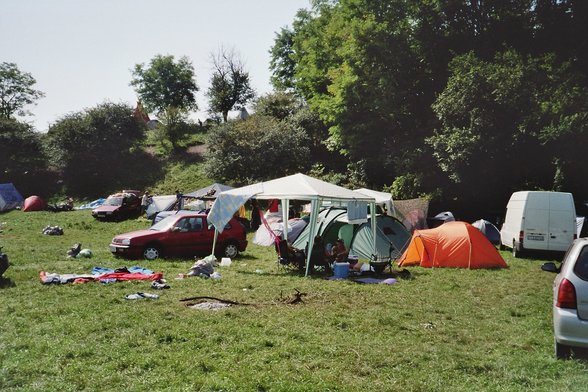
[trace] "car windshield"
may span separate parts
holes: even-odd
[[[104,205],[117,206],[121,206],[123,202],[123,197],[109,197],[105,200]]]
[[[168,230],[173,226],[176,221],[178,216],[176,215],[172,215],[174,216],[169,216],[163,219],[155,224],[149,228],[149,230],[160,231],[164,231]]]

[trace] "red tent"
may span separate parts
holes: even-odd
[[[408,247],[398,261],[399,266],[419,266],[430,268],[444,267],[449,268],[467,268],[471,269],[488,268],[507,268],[507,264],[497,250],[479,230],[468,223],[459,221],[445,223],[435,229],[421,230],[415,230]]]
[[[24,200],[24,205],[22,211],[28,212],[33,211],[41,211],[46,209],[47,208],[47,204],[46,203],[41,197],[37,196],[30,196]]]

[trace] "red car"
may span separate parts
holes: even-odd
[[[155,224],[148,229],[121,234],[113,238],[110,245],[110,250],[114,255],[129,258],[143,257],[148,260],[153,260],[165,256],[183,256],[206,255],[211,254],[214,237],[214,227],[207,222],[207,214],[195,213],[188,214],[184,213],[169,216]],[[233,258],[246,249],[247,243],[245,227],[236,219],[232,218],[223,231],[218,236],[215,251],[216,255]]]
[[[114,220],[116,221],[138,216],[141,210],[141,197],[139,191],[124,190],[123,192],[114,194],[109,196],[102,205],[92,210],[92,216],[98,220]]]

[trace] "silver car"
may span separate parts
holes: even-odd
[[[546,263],[542,266],[543,270],[557,273],[553,286],[553,317],[555,344],[555,354],[557,358],[569,358],[575,350],[586,352],[588,348],[588,238],[581,238],[575,240],[568,249],[559,268],[553,263]]]

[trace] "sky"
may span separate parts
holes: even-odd
[[[269,52],[280,29],[291,26],[297,10],[310,7],[309,0],[95,0],[4,0],[0,17],[0,62],[16,63],[20,71],[30,73],[36,80],[35,88],[45,93],[45,97],[27,108],[33,115],[23,119],[33,124],[38,131],[45,132],[49,126],[67,114],[81,111],[105,102],[136,104],[137,96],[130,84],[134,64],[147,64],[156,55],[172,55],[177,59],[185,55],[193,64],[199,91],[197,95],[198,112],[191,115],[195,119],[206,119],[207,101],[205,95],[211,75],[211,54],[222,48],[235,50],[249,72],[251,84],[259,96],[271,92],[269,61]]]

